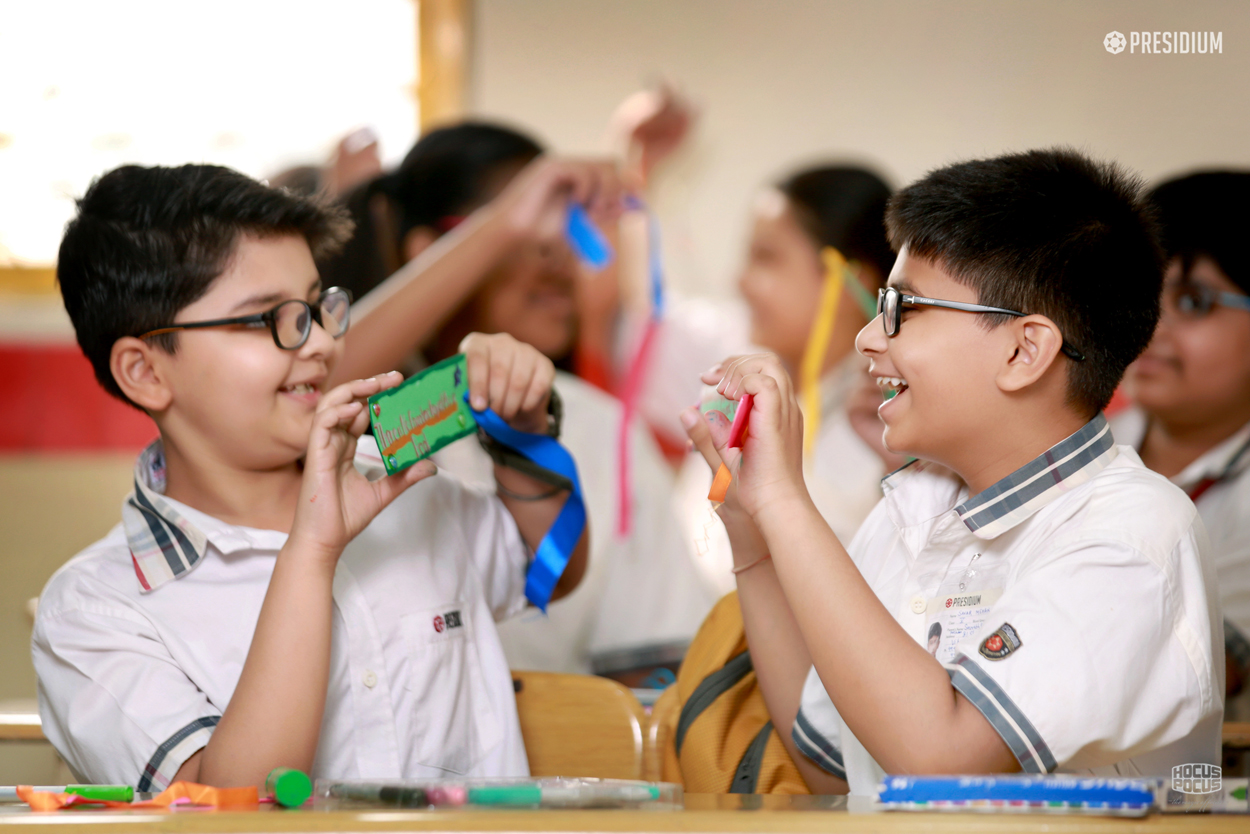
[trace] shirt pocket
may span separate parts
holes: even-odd
[[[500,722],[488,689],[478,644],[478,625],[465,602],[451,602],[402,617],[401,626],[409,653],[410,667],[406,682],[413,714],[411,724],[416,736],[412,742],[417,764],[466,775],[501,741]]]

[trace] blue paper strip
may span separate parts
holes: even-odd
[[[555,521],[540,543],[527,573],[525,592],[527,599],[542,611],[546,611],[556,584],[562,575],[586,525],[586,513],[576,465],[571,455],[558,441],[547,435],[522,432],[511,427],[491,409],[473,412],[479,427],[494,440],[513,449],[536,464],[568,478],[573,483],[573,488]]]
[[[580,205],[573,204],[569,208],[566,227],[566,237],[571,247],[581,260],[595,270],[603,270],[611,261],[614,253],[607,240]]]

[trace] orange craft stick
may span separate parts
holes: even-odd
[[[724,463],[721,463],[714,480],[708,495],[708,500],[719,503],[724,502],[729,487],[732,481],[732,475]]]
[[[16,793],[33,811],[52,811],[79,806],[95,806],[108,808],[144,809],[169,807],[179,800],[186,800],[187,804],[211,807],[255,807],[260,803],[257,787],[219,788],[181,781],[173,784],[151,800],[130,803],[126,802],[94,800],[76,794],[35,791],[31,786],[17,786]]]

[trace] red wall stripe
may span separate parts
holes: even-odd
[[[116,450],[137,451],[157,436],[156,426],[147,415],[105,393],[96,381],[90,364],[75,344],[13,344],[0,344],[0,452],[67,452]]]

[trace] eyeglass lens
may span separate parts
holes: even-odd
[[[1171,299],[1176,310],[1184,315],[1196,318],[1209,314],[1215,303],[1215,294],[1205,287],[1195,284],[1180,284],[1170,287]]]
[[[289,350],[301,347],[307,339],[310,332],[313,319],[311,307],[305,301],[291,300],[280,305],[274,312],[274,324],[278,342],[281,347]],[[347,329],[350,304],[346,293],[332,292],[325,295],[318,303],[320,315],[319,322],[329,335],[336,338],[342,335]]]

